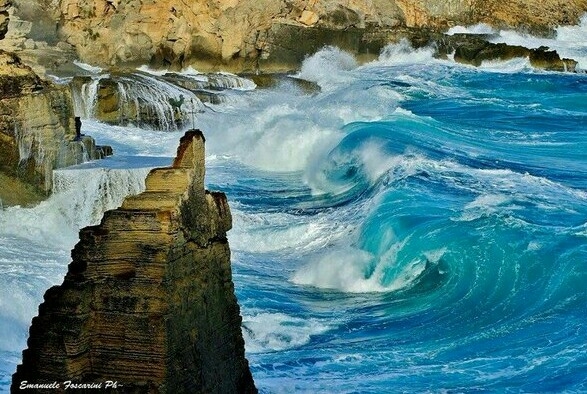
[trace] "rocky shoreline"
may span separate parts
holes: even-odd
[[[446,53],[446,46],[478,46],[491,37],[472,35],[447,36],[444,32],[456,25],[467,26],[484,23],[496,29],[509,29],[544,37],[552,36],[557,26],[577,24],[587,9],[585,0],[559,1],[516,0],[510,2],[453,0],[446,2],[423,0],[408,2],[403,0],[362,2],[351,0],[306,1],[298,0],[240,0],[195,1],[188,3],[165,0],[154,3],[146,0],[99,0],[87,1],[12,0],[13,6],[2,6],[11,17],[5,39],[0,44],[5,50],[17,51],[40,75],[49,70],[54,75],[75,73],[76,68],[70,61],[77,60],[107,69],[123,71],[147,64],[154,68],[177,70],[190,66],[202,72],[227,71],[235,73],[263,73],[290,72],[298,69],[305,57],[330,44],[355,54],[362,62],[374,59],[387,44],[407,40],[416,48],[426,46],[437,48],[439,57]],[[534,55],[500,45],[483,51],[487,58],[497,59],[513,55],[520,56]],[[539,54],[541,60],[534,63],[537,67],[560,71],[560,64],[553,68],[550,63],[558,60]],[[467,63],[478,64],[468,58]]]
[[[386,45],[406,40],[415,48],[432,47],[437,57],[477,66],[485,61],[527,58],[534,67],[557,72],[577,72],[577,61],[562,58],[550,48],[529,49],[519,46],[492,43],[490,36],[466,34],[446,35],[447,27],[481,23],[549,36],[557,25],[577,23],[587,8],[587,0],[559,1],[518,0],[504,4],[498,1],[356,0],[240,0],[191,1],[103,0],[0,0],[0,117],[0,181],[9,187],[0,189],[0,205],[34,204],[50,194],[52,170],[104,156],[108,149],[97,147],[91,137],[76,133],[73,93],[92,79],[72,62],[76,60],[104,67],[112,74],[98,86],[97,118],[108,123],[124,122],[141,115],[143,120],[154,111],[137,108],[124,109],[116,78],[144,63],[158,69],[179,70],[189,65],[203,72],[229,71],[250,77],[260,86],[271,86],[286,73],[298,70],[305,57],[330,44],[354,54],[360,62],[375,59]],[[230,254],[225,236],[232,223],[224,195],[203,191],[203,136],[195,131],[183,139],[174,168],[154,170],[147,180],[147,193],[127,199],[121,209],[107,213],[101,225],[83,230],[63,285],[49,290],[31,329],[28,349],[14,379],[16,392],[22,381],[53,381],[68,377],[81,383],[98,384],[102,378],[123,381],[131,391],[204,392],[256,392],[244,354],[239,315],[230,273]],[[76,76],[70,86],[51,83],[46,74]],[[197,95],[209,94],[200,86],[183,86]],[[315,85],[299,82],[310,93],[317,91]],[[181,85],[180,76],[171,74],[166,77]],[[179,112],[172,122],[183,125]]]
[[[12,205],[32,203],[46,198],[52,190],[52,173],[54,169],[79,164],[85,161],[102,158],[112,151],[106,147],[96,146],[95,142],[90,136],[83,136],[76,131],[71,92],[67,86],[57,85],[40,78],[14,54],[0,50],[0,173],[12,183],[14,188],[0,188],[0,200],[6,205]],[[27,196],[20,197],[20,192],[28,190]]]

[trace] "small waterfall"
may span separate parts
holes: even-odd
[[[60,245],[64,239],[66,243],[74,242],[77,237],[77,231],[82,227],[99,223],[105,211],[119,207],[126,196],[140,193],[145,189],[144,181],[151,167],[147,168],[143,167],[126,169],[118,168],[87,168],[83,166],[57,170],[53,170],[53,193],[48,199],[31,208],[9,207],[0,213],[0,237],[9,236],[23,237],[42,244],[46,243]]]
[[[99,75],[101,76],[83,77],[78,77],[73,79],[71,87],[74,104],[74,110],[75,114],[83,119],[89,119],[94,117],[95,108],[97,100],[97,95],[100,79],[108,77],[105,75]]]
[[[210,88],[225,89],[240,90],[244,91],[253,90],[256,88],[256,84],[252,81],[248,79],[240,77],[229,73],[220,72],[218,73],[208,75],[209,85],[210,83]]]
[[[117,82],[119,94],[119,104],[121,116],[128,119],[128,123],[138,126],[151,126],[158,130],[168,131],[177,129],[182,126],[188,114],[204,111],[204,107],[200,100],[189,90],[145,74],[133,74],[121,77]]]
[[[74,99],[76,115],[86,119],[93,118],[102,122],[123,126],[130,125],[165,131],[172,131],[180,129],[193,122],[194,115],[205,111],[208,107],[203,103],[218,104],[225,102],[231,91],[236,92],[253,90],[257,87],[251,80],[227,73],[200,74],[195,72],[175,73],[168,72],[162,73],[142,69],[130,74],[106,75],[87,77],[74,77],[70,85]]]
[[[51,175],[55,158],[55,152],[48,150],[49,143],[44,141],[44,134],[31,129],[25,117],[20,125],[15,124],[14,129],[14,133],[18,145],[19,157],[19,166],[25,165],[30,159],[34,160],[35,166],[38,172],[44,175],[45,190],[50,190],[51,186]]]
[[[106,211],[119,207],[126,196],[137,194],[143,191],[145,187],[144,181],[151,168],[116,169],[112,168],[72,168],[53,171],[53,198],[66,221],[72,228],[80,228],[84,226],[98,224]]]
[[[14,133],[18,145],[19,157],[20,164],[26,161],[30,158],[33,151],[34,139],[34,135],[28,135],[27,133],[21,132],[21,130],[15,123],[14,128]]]

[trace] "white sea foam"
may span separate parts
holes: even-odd
[[[337,85],[346,81],[351,81],[353,78],[344,73],[355,69],[359,66],[356,60],[351,54],[336,47],[328,46],[304,60],[300,71],[297,75],[299,78],[318,83],[324,89],[329,89],[333,84]]]
[[[237,251],[244,251],[256,253],[283,251],[290,249],[300,253],[304,251],[320,249],[336,241],[353,230],[354,225],[348,222],[338,223],[332,215],[298,216],[287,213],[245,213],[238,209],[238,203],[231,204],[234,227],[229,236],[231,243],[231,248]]]
[[[381,143],[375,140],[368,140],[361,148],[359,153],[364,169],[372,184],[379,180],[385,173],[396,179],[406,177],[417,173],[419,169],[426,161],[423,157],[402,155],[390,155],[381,149]]]
[[[100,67],[99,67],[91,65],[75,60],[73,63],[80,68],[95,74],[101,73],[104,70]]]
[[[93,120],[87,120],[82,122],[82,133],[90,135],[96,139],[97,144],[102,145],[108,145],[112,147],[114,152],[113,160],[122,160],[126,156],[140,156],[169,157],[169,164],[175,156],[179,139],[184,133],[179,131],[173,132],[161,132],[134,127],[126,127],[106,125]],[[151,166],[146,161],[144,167]]]
[[[301,171],[306,168],[310,158],[314,156],[316,149],[321,149],[325,146],[331,146],[340,139],[340,132],[337,126],[343,125],[342,120],[333,119],[307,107],[308,103],[296,101],[295,96],[289,103],[282,101],[280,96],[269,96],[266,101],[262,101],[259,107],[252,109],[251,113],[247,113],[236,116],[227,113],[223,115],[224,121],[218,122],[216,117],[204,115],[200,119],[201,127],[207,131],[207,149],[213,154],[221,154],[230,156],[247,165],[268,171]]]
[[[466,205],[464,209],[478,209],[476,208],[489,209],[494,208],[505,204],[511,201],[511,197],[501,194],[482,194],[477,197],[471,202]]]
[[[28,327],[32,318],[37,311],[38,305],[42,300],[42,296],[46,289],[61,282],[66,266],[69,261],[68,250],[59,249],[59,244],[43,243],[29,239],[24,236],[14,236],[0,235],[0,351],[10,351],[19,352],[24,349],[28,335]]]
[[[434,53],[434,49],[430,47],[426,47],[414,49],[407,39],[402,39],[400,42],[386,45],[381,51],[378,60],[370,63],[366,66],[372,67],[373,66],[388,66],[406,64],[427,63],[433,60]]]
[[[170,71],[167,69],[154,69],[147,65],[142,65],[136,68],[138,69],[136,70],[146,73],[157,76],[162,76],[168,73]]]
[[[159,68],[155,69],[147,65],[141,65],[135,70],[145,73],[150,74],[156,76],[163,76],[169,73],[176,73],[182,75],[188,75],[195,78],[200,78],[201,81],[205,82],[209,81],[205,74],[197,70],[190,66],[179,71],[172,71],[168,69],[163,69]]]
[[[246,348],[247,352],[254,353],[277,351],[303,346],[311,341],[312,336],[324,333],[331,329],[331,326],[317,319],[300,318],[281,313],[267,313],[265,312],[255,313],[251,310],[251,315],[243,315],[243,336],[245,340]]]
[[[507,60],[499,60],[483,61],[479,67],[481,69],[485,71],[489,71],[499,73],[515,73],[532,70],[533,68],[530,62],[529,58],[523,57],[525,58],[515,58]]]
[[[371,276],[367,276],[367,274],[375,263],[375,256],[365,251],[359,249],[347,247],[348,248],[338,248],[319,257],[297,271],[293,276],[292,281],[297,284],[314,286],[319,288],[332,289],[351,292],[359,292],[382,291],[382,287],[378,282],[378,278]]]
[[[482,35],[491,34],[495,34],[496,32],[492,27],[488,25],[483,23],[478,24],[466,27],[462,26],[455,26],[449,29],[446,33],[447,35],[462,34],[478,34]]]
[[[327,289],[332,289],[352,293],[387,292],[400,290],[411,286],[414,282],[424,271],[429,263],[437,263],[445,253],[446,249],[431,250],[422,252],[422,256],[417,257],[410,261],[399,266],[397,260],[398,253],[406,244],[408,240],[393,243],[387,250],[381,250],[377,256],[360,249],[349,247],[339,247],[335,250],[323,254],[297,270],[291,279],[293,283]],[[380,245],[387,245],[384,233]],[[388,279],[389,271],[393,273],[392,277]]]

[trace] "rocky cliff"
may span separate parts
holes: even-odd
[[[0,0],[0,40],[4,39],[6,34],[8,30],[9,16],[9,10],[12,4],[11,5],[11,0]]]
[[[31,327],[27,350],[23,351],[23,362],[13,377],[12,392],[18,392],[22,384],[50,384],[56,382],[64,389],[64,381],[106,387],[107,381],[116,382],[119,392],[210,393],[252,393],[256,392],[244,353],[240,314],[231,277],[230,254],[226,233],[231,227],[231,216],[224,194],[204,190],[204,137],[200,131],[190,131],[182,138],[173,167],[152,170],[146,180],[146,192],[127,198],[121,208],[106,213],[100,225],[80,230],[80,241],[72,252],[72,260],[63,284],[48,290]]]
[[[35,202],[45,197],[51,191],[53,169],[80,163],[92,159],[104,157],[104,149],[96,146],[93,139],[86,136],[76,139],[72,97],[69,87],[55,85],[40,78],[14,54],[0,50],[0,180],[12,187],[0,188],[0,199],[5,205],[24,204]]]
[[[30,64],[42,64],[34,69],[41,74],[45,68],[70,70],[65,60],[77,58],[91,64],[107,67],[121,67],[148,64],[157,67],[181,68],[190,65],[202,71],[265,72],[295,70],[304,57],[326,45],[335,45],[371,60],[385,44],[407,38],[417,45],[427,43],[439,33],[454,25],[470,25],[482,22],[498,28],[514,29],[538,35],[550,35],[557,26],[578,23],[579,19],[587,10],[587,0],[514,0],[506,2],[494,0],[361,0],[193,0],[189,1],[157,0],[12,0],[14,7],[11,12],[12,20],[5,42],[11,48],[17,49]]]
[[[52,188],[52,173],[53,169],[80,163],[92,159],[100,158],[112,151],[107,147],[97,147],[92,137],[76,135],[71,91],[68,87],[56,85],[41,78],[15,54],[0,49],[0,182],[4,187],[0,188],[0,206],[21,204],[25,205],[37,202],[45,198]],[[11,0],[0,0],[0,43],[4,43],[10,23]]]
[[[547,34],[560,24],[574,24],[587,9],[587,0],[514,0],[506,2],[494,0],[363,0],[196,0],[190,1],[158,0],[64,0],[58,1],[36,0],[40,7],[53,14],[61,39],[74,46],[83,60],[93,64],[114,65],[150,63],[157,66],[176,67],[192,65],[201,70],[214,68],[235,71],[285,69],[295,67],[304,56],[326,44],[332,44],[360,53],[378,53],[378,41],[382,36],[385,41],[422,35],[423,31],[441,31],[456,24],[468,25],[483,22],[501,28],[514,28],[538,34]]]

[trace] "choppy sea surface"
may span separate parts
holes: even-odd
[[[403,43],[387,47],[377,61],[362,65],[337,48],[326,48],[307,59],[297,77],[316,82],[322,90],[309,94],[287,79],[272,89],[233,89],[220,104],[208,104],[194,119],[194,126],[204,130],[207,141],[207,187],[227,193],[235,223],[229,234],[235,286],[241,309],[247,354],[257,387],[264,393],[522,392],[587,392],[587,74],[554,73],[534,70],[525,59],[469,67],[433,58],[431,49],[414,50]],[[54,196],[34,208],[12,207],[0,211],[0,390],[6,390],[26,342],[28,327],[46,288],[62,281],[79,228],[99,221],[104,210],[117,207],[126,194],[141,192],[148,168],[170,164],[183,130],[158,131],[100,124],[85,110],[82,131],[115,148],[115,157],[56,172]],[[560,30],[549,46],[563,45],[569,56],[586,60],[585,24]],[[486,27],[478,26],[468,30],[485,32]],[[532,37],[515,36],[532,43]]]

